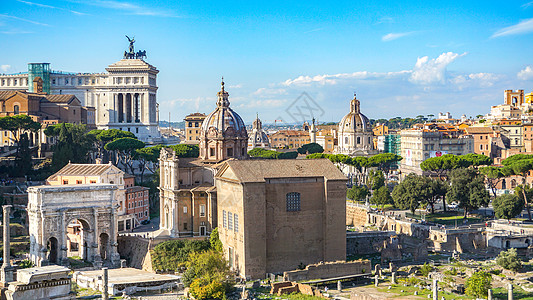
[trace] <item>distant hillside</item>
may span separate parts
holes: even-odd
[[[183,129],[185,129],[185,122],[183,121],[179,122],[171,122],[170,124],[172,128]],[[160,127],[169,127],[169,122],[167,121],[160,121],[159,124]]]

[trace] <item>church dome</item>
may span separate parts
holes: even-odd
[[[246,149],[248,141],[248,134],[244,123],[241,117],[234,111],[230,108],[229,95],[224,89],[224,82],[222,81],[221,91],[217,93],[218,99],[216,105],[216,109],[205,118],[202,123],[199,147],[200,152],[199,156],[203,161],[217,162],[231,158],[238,159],[247,159],[248,157]]]
[[[356,95],[354,93],[354,98],[351,102],[350,111],[339,123],[339,131],[348,132],[366,132],[372,130],[370,124],[369,119],[365,115],[360,112],[360,103],[358,99],[356,99]]]
[[[228,99],[229,94],[224,89],[224,82],[222,82],[222,87],[220,92],[218,92],[217,108],[205,118],[202,124],[202,130],[203,134],[213,134],[225,136],[232,135],[243,137],[246,137],[246,127],[241,117],[229,107],[230,103]]]
[[[250,150],[254,148],[270,148],[270,144],[268,136],[264,130],[262,128],[262,124],[261,120],[257,116],[253,123],[252,127],[252,131],[249,135],[248,149]]]

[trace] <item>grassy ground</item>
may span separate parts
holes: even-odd
[[[445,212],[440,212],[433,214],[428,214],[424,216],[426,221],[444,225],[453,225],[457,224],[458,226],[463,224],[463,220],[464,220],[462,212],[452,211]],[[478,217],[468,217],[467,220],[468,224],[472,224],[485,222],[485,219]],[[408,213],[405,215],[410,218],[422,219],[422,216],[417,214],[415,215]]]
[[[519,287],[514,287],[513,294],[513,299],[528,300],[533,300],[533,294],[525,291],[523,290]],[[503,299],[507,299],[508,292],[507,289],[503,288],[497,288],[493,289],[493,298]]]
[[[390,298],[404,297],[409,296],[413,296],[415,291],[418,291],[418,296],[422,299],[427,299],[427,295],[432,295],[432,290],[422,289],[416,288],[412,286],[408,286],[406,287],[402,285],[393,285],[390,290],[386,287],[378,287],[378,291],[391,294]],[[443,296],[446,300],[457,299],[471,299],[470,297],[462,295],[452,294],[443,291],[439,291],[439,300]],[[391,295],[393,294],[398,294],[395,296]]]
[[[72,256],[74,257],[68,257],[69,262],[72,269],[79,269],[81,268],[93,266],[92,263],[88,262],[77,256]]]
[[[323,298],[313,296],[305,295],[298,293],[286,294],[282,296],[272,295],[269,293],[270,291],[268,288],[262,287],[251,291],[255,292],[255,298],[260,299],[278,299],[299,300],[323,300]]]

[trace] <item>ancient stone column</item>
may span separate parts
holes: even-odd
[[[108,268],[103,268],[103,293],[102,291],[103,298],[104,300],[108,300],[109,299],[108,292]]]
[[[379,278],[378,275],[375,275],[375,287],[378,287],[379,282]]]
[[[375,267],[375,275],[378,275],[381,269],[380,266],[380,264],[376,264]]]
[[[67,250],[68,250],[67,246],[66,227],[69,225],[64,223],[66,223],[66,219],[65,212],[63,209],[60,213],[61,226],[60,231],[61,229],[60,245],[58,245],[59,249],[58,254],[58,260],[59,264],[64,265],[68,265]]]
[[[396,272],[392,272],[392,277],[391,282],[392,284],[396,284]]]
[[[437,279],[433,279],[432,289],[433,291],[433,298],[431,299],[435,300],[438,300],[438,283]]]
[[[4,205],[3,208],[3,263],[1,269],[1,280],[3,285],[6,286],[6,283],[13,281],[13,271],[12,267],[10,263],[10,218],[9,220],[11,205]]]
[[[510,284],[508,286],[508,300],[513,300],[513,286],[514,285]]]
[[[338,291],[342,291],[342,284],[340,280],[337,282],[337,289]]]
[[[492,300],[492,290],[490,289],[488,289],[488,296],[487,300]]]

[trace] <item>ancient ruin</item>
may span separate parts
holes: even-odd
[[[67,251],[75,246],[79,248],[80,257],[98,267],[103,265],[120,266],[120,259],[117,249],[116,214],[115,185],[106,184],[89,185],[40,186],[28,188],[29,200],[28,206],[30,243],[30,257],[35,266],[44,266],[50,264],[68,265]],[[67,234],[67,228],[72,228],[72,224],[80,225],[75,233],[79,236],[79,241],[72,241]]]

